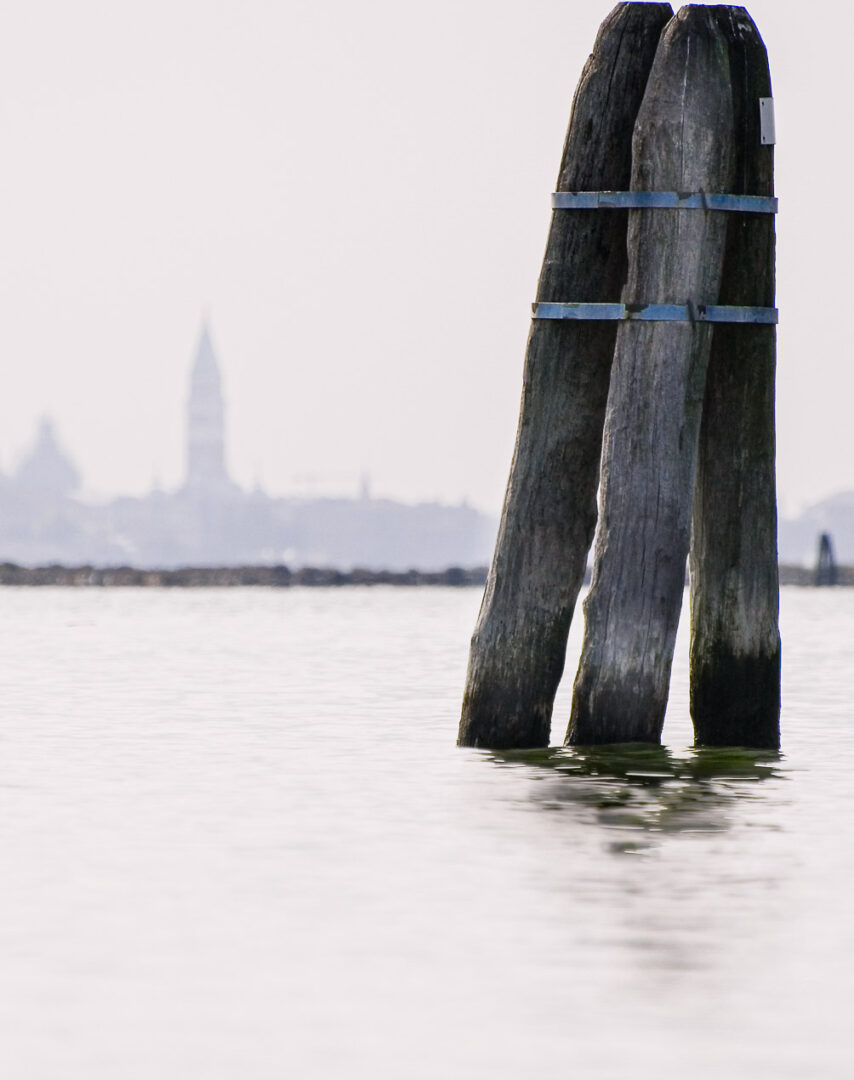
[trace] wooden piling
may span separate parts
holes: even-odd
[[[715,326],[708,371],[700,437],[691,547],[691,709],[697,745],[735,745],[776,748],[779,744],[780,654],[775,467],[775,379],[776,335],[774,325]],[[773,146],[761,144],[759,99],[772,97],[766,50],[756,27],[743,7],[712,8],[729,47],[735,130],[735,170],[733,194],[773,196]],[[727,241],[720,304],[773,306],[775,293],[775,228],[772,214],[739,214],[727,216]]]
[[[817,559],[813,582],[816,587],[835,586],[839,583],[839,575],[833,548],[831,534],[824,532],[820,534]]]
[[[563,669],[568,632],[595,525],[597,484],[603,424],[616,331],[613,323],[533,321],[528,339],[519,426],[494,557],[472,642],[458,740],[461,745],[501,748],[547,746],[554,697]],[[576,92],[558,180],[559,191],[625,190],[630,177],[632,132],[662,29],[673,14],[668,3],[620,3],[604,21]],[[536,297],[539,302],[589,301],[608,302],[618,296],[626,277],[626,211],[554,211]]]
[[[712,329],[704,323],[625,322],[619,328],[606,418],[602,461],[601,514],[591,591],[585,604],[586,626],[582,657],[576,679],[567,742],[575,744],[643,741],[660,742],[676,631],[682,603],[696,469],[696,454]],[[733,117],[728,43],[710,7],[682,7],[663,33],[637,121],[633,145],[632,189],[642,191],[729,192],[733,179]],[[725,214],[708,210],[630,210],[629,215],[629,273],[625,296],[626,303],[717,304],[726,242]]]

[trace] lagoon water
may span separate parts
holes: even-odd
[[[496,755],[454,747],[468,643],[480,597],[476,589],[4,590],[0,593],[0,1076],[14,1080],[369,1078],[499,1080],[543,1076],[670,1078],[842,1078],[854,1075],[852,890],[854,886],[854,590],[783,590],[784,742],[782,755],[691,751],[685,627],[680,633],[663,751]],[[568,713],[568,687],[561,691],[552,741],[559,745]],[[570,654],[577,655],[582,620],[578,614]]]

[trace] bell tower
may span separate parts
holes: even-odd
[[[206,320],[202,327],[191,375],[187,409],[187,466],[185,490],[200,494],[214,494],[221,493],[232,486],[225,467],[224,448],[224,408],[220,374]]]

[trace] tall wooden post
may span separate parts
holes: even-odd
[[[494,557],[472,643],[459,732],[459,744],[495,748],[544,746],[548,744],[553,700],[563,669],[568,631],[596,521],[595,503],[603,425],[615,339],[614,324],[534,320],[528,340],[518,433]],[[667,3],[619,3],[602,25],[576,92],[558,180],[559,191],[625,190],[630,177],[632,131],[662,29],[673,13]],[[626,211],[554,211],[553,216],[537,294],[537,301],[613,301],[626,278]]]
[[[834,586],[838,584],[838,569],[834,554],[831,535],[824,531],[820,536],[816,566],[814,576],[814,583],[816,587]]]
[[[780,672],[779,597],[777,559],[775,465],[775,382],[776,332],[773,325],[721,325],[715,327],[709,364],[700,437],[691,552],[691,709],[697,745],[779,746]],[[756,27],[743,7],[712,8],[729,45],[734,108],[736,165],[733,194],[773,196],[773,145],[761,143],[760,100],[772,96],[766,49]],[[720,304],[773,306],[775,291],[775,235],[773,215],[740,213],[727,216],[727,243]]]
[[[696,468],[696,454],[712,329],[705,323],[625,322],[619,328],[606,418],[602,465],[601,512],[592,587],[585,605],[586,632],[566,741],[577,744],[661,740],[675,636],[682,604]],[[663,33],[634,133],[632,188],[640,191],[729,192],[733,178],[733,117],[728,44],[712,7],[682,7]],[[699,305],[718,302],[726,239],[725,214],[701,209],[630,210],[627,303]]]

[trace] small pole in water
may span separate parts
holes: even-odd
[[[830,533],[823,532],[820,536],[814,582],[816,586],[833,586],[838,584],[838,570],[834,554]]]

